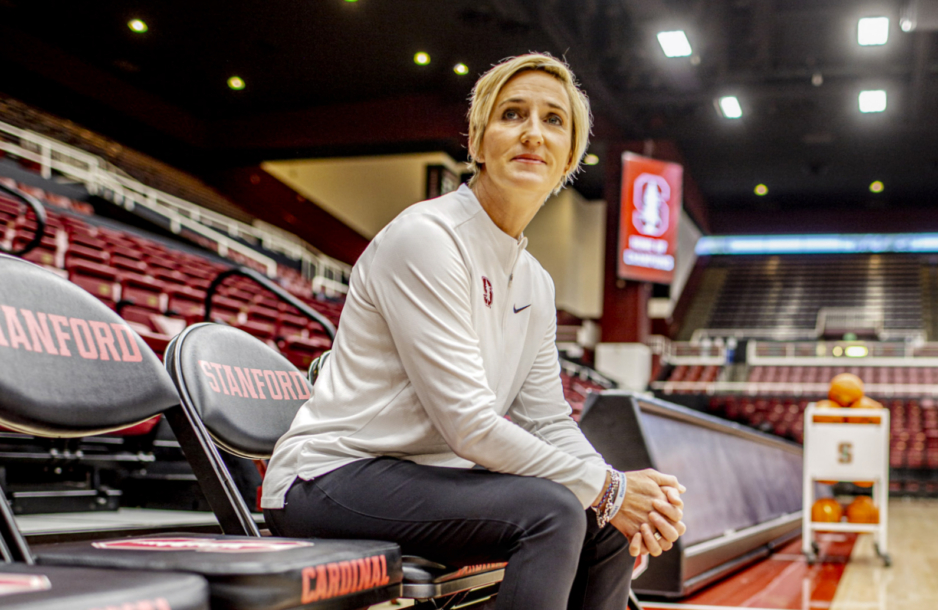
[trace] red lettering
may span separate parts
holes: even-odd
[[[155,610],[153,604],[148,600],[144,600],[137,603],[136,610]]]
[[[277,400],[282,400],[283,396],[279,388],[275,373],[273,370],[264,370],[263,372],[266,383],[272,399]]]
[[[379,584],[382,585],[387,585],[389,582],[389,576],[387,570],[386,558],[383,554],[379,557],[380,565],[380,572],[382,576],[381,580]]]
[[[371,573],[371,563],[366,559],[359,559],[355,561],[358,565],[358,590],[370,589],[372,576]]]
[[[168,601],[164,598],[157,598],[155,601],[156,606],[156,610],[172,610]]]
[[[209,362],[203,360],[199,360],[199,364],[204,374],[208,377],[209,381],[209,387],[216,393],[220,392],[220,389],[211,370],[211,367]]]
[[[289,373],[295,385],[298,399],[308,399],[311,395],[307,382],[307,378],[301,373],[297,371],[292,371]]]
[[[66,345],[66,341],[72,338],[71,336],[63,330],[63,327],[68,327],[68,318],[59,315],[49,314],[48,318],[51,323],[53,331],[56,337],[58,344],[58,351],[61,356],[70,357],[71,353]]]
[[[245,397],[241,390],[238,382],[235,378],[229,365],[222,365],[225,371],[226,379],[232,395],[237,395],[241,397]]]
[[[242,395],[246,398],[249,394],[251,398],[257,399],[258,397],[253,384],[248,373],[247,375],[244,370],[239,367],[235,366],[234,369],[238,377],[242,391]]]
[[[283,393],[284,399],[290,398],[296,400],[297,398],[292,388],[292,384],[288,373],[284,371],[275,371],[276,375]]]
[[[58,355],[58,351],[55,347],[53,342],[52,335],[47,322],[47,314],[39,312],[34,316],[33,312],[27,309],[21,308],[20,312],[26,322],[27,328],[33,343],[33,350],[42,354],[43,348],[48,353],[54,355]]]
[[[88,323],[84,320],[76,318],[68,318],[72,332],[72,336],[80,356],[86,359],[98,359],[98,352],[90,329]]]
[[[325,565],[320,565],[316,567],[317,582],[316,587],[317,599],[324,599],[328,598],[329,583],[328,583],[326,567]]]
[[[369,588],[379,587],[382,579],[381,564],[377,555],[369,558],[371,565],[371,571],[372,579]]]
[[[10,335],[10,347],[15,348],[22,344],[28,351],[33,351],[26,334],[17,316],[16,309],[10,306],[3,305],[2,308],[6,318],[8,331]]]
[[[339,563],[341,577],[339,595],[345,595],[350,593],[354,584],[351,563],[348,561],[344,561]]]
[[[221,373],[222,367],[220,364],[212,362],[211,365],[215,370],[218,375],[218,382],[224,394],[231,395],[225,384]]]
[[[338,565],[334,563],[329,563],[326,567],[328,575],[328,583],[327,598],[335,597],[338,593],[341,579],[340,572]]]
[[[136,340],[136,336],[129,327],[121,323],[110,323],[118,340],[122,356],[123,362],[142,362],[142,353]]]
[[[9,344],[3,333],[2,328],[0,328],[0,346],[10,347],[9,346]]]
[[[260,399],[267,399],[263,392],[262,387],[266,384],[260,378],[262,375],[262,371],[259,369],[250,369],[253,378],[257,386],[257,390]]]
[[[301,604],[307,604],[318,600],[317,591],[311,587],[311,580],[316,580],[316,569],[312,567],[307,567],[302,569],[302,585]]]
[[[120,362],[121,358],[115,345],[115,339],[108,324],[100,321],[89,321],[94,336],[96,340],[101,361],[109,361],[112,356],[114,360]]]

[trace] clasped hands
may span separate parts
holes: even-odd
[[[625,472],[627,481],[626,494],[622,507],[610,522],[630,540],[630,554],[635,557],[646,553],[656,557],[670,549],[679,537],[685,533],[686,527],[682,521],[684,504],[680,495],[687,490],[674,476],[662,474],[653,469]],[[656,538],[656,530],[661,536]]]

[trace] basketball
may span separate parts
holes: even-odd
[[[842,423],[846,418],[839,416],[824,416],[815,416],[815,422],[820,423]],[[816,402],[816,407],[820,409],[837,409],[841,408],[840,405],[832,400],[824,399]]]
[[[833,498],[823,498],[816,501],[812,507],[812,521],[819,522],[826,522],[833,523],[840,522],[843,515],[843,509],[839,503]]]
[[[853,523],[862,523],[875,524],[879,522],[879,510],[872,501],[871,496],[857,496],[846,509],[846,514],[848,522]]]
[[[862,380],[855,375],[848,373],[843,373],[834,377],[831,382],[829,393],[829,399],[844,407],[848,407],[863,397],[864,393],[864,385]]]
[[[874,409],[884,409],[883,405],[879,402],[866,396],[864,396],[850,405],[851,408]],[[870,417],[847,417],[846,420],[849,423],[856,423],[860,424],[871,423],[878,423],[879,419]]]

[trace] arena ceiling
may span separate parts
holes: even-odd
[[[588,198],[602,197],[607,148],[623,141],[654,139],[675,141],[708,205],[715,229],[735,226],[720,219],[782,217],[787,210],[820,211],[832,216],[895,211],[914,227],[916,215],[938,207],[938,44],[924,19],[914,31],[903,32],[898,22],[906,0],[361,0],[97,0],[93,3],[46,0],[0,0],[0,90],[80,123],[195,173],[268,159],[442,149],[464,157],[465,101],[475,77],[500,58],[538,49],[567,57],[592,99],[597,117],[592,151],[601,159],[576,184]],[[857,40],[858,18],[889,17],[887,44],[861,47]],[[655,34],[684,29],[693,51],[689,57],[666,58]],[[886,90],[886,111],[866,115],[857,108],[861,90]],[[736,95],[744,116],[734,120],[721,116],[715,100]],[[147,23],[147,33],[134,33],[127,25],[134,18]],[[235,92],[226,83],[233,74],[242,78],[246,88]],[[430,63],[421,67],[413,61],[417,51],[429,53]],[[880,194],[869,190],[875,180],[884,183]],[[467,65],[467,75],[454,73],[456,63]],[[755,195],[757,184],[766,184],[768,195]]]

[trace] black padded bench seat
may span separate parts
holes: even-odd
[[[208,588],[204,579],[194,575],[180,574],[42,566],[17,564],[0,564],[0,606],[5,610],[105,610],[110,608],[122,610],[208,610]]]
[[[403,573],[404,577],[403,596],[414,599],[427,599],[438,598],[464,591],[497,584],[503,580],[507,563],[503,562],[478,564],[459,568],[455,568],[427,560],[421,557],[408,555],[403,557]]]
[[[383,542],[331,540],[301,540],[278,538],[182,534],[168,534],[91,542],[65,543],[34,547],[39,564],[184,572],[202,575],[210,584],[212,609],[277,610],[303,606],[320,610],[363,608],[399,596],[402,574],[400,550],[395,544]]]

